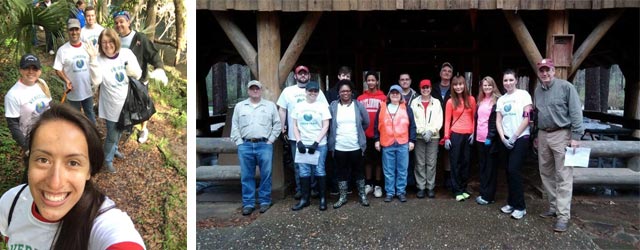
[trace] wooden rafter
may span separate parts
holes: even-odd
[[[624,9],[618,9],[611,12],[590,34],[580,46],[574,54],[568,76],[573,75],[592,50],[597,44],[604,36],[617,20],[623,15]]]
[[[525,25],[520,16],[516,15],[513,11],[505,10],[503,12],[509,24],[525,54],[532,68],[535,73],[537,71],[536,67],[536,63],[542,60],[542,56],[536,46],[534,41]]]
[[[293,67],[303,50],[315,28],[323,12],[309,12],[301,25],[297,31],[281,59],[278,67],[279,71],[279,78],[281,82],[285,80],[290,71]]]
[[[240,55],[247,64],[251,71],[254,76],[258,76],[257,53],[255,49],[241,30],[231,19],[228,14],[224,12],[214,11],[213,14],[216,19],[221,27]]]

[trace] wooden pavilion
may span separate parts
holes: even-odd
[[[206,77],[214,64],[220,62],[245,64],[249,67],[253,79],[258,79],[266,86],[262,96],[275,102],[284,86],[285,80],[295,66],[303,63],[329,83],[335,82],[338,67],[345,65],[352,67],[357,90],[361,90],[361,72],[371,70],[380,71],[383,90],[396,82],[399,74],[405,72],[410,73],[415,86],[421,79],[428,78],[438,82],[440,65],[449,61],[454,67],[454,73],[472,75],[474,95],[477,90],[478,79],[488,75],[500,82],[501,72],[508,67],[536,82],[535,64],[543,58],[552,58],[557,64],[556,77],[571,79],[578,69],[598,67],[606,74],[611,65],[618,64],[626,80],[623,117],[616,117],[600,112],[588,113],[600,119],[617,123],[638,130],[640,85],[640,1],[636,0],[225,0],[196,0],[197,70],[196,76],[198,129],[205,132],[211,123],[207,99]],[[274,190],[284,189],[284,176],[278,160],[274,159]],[[591,91],[599,92],[600,82],[591,83]],[[531,93],[535,83],[528,86]]]

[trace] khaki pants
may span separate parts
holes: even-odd
[[[571,137],[571,131],[568,129],[562,129],[552,132],[547,132],[540,130],[538,133],[538,157],[540,174],[544,188],[547,194],[550,205],[549,210],[556,211],[559,220],[569,221],[570,217],[570,211],[572,195],[573,179],[573,166],[564,166],[565,148],[569,145]]]
[[[418,139],[415,144],[415,148],[414,150],[416,158],[416,163],[414,171],[415,176],[416,180],[416,185],[418,189],[435,189],[435,183],[436,167],[438,151],[438,139],[433,139],[427,143],[422,139]]]

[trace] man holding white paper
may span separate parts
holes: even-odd
[[[555,69],[552,59],[543,59],[537,66],[537,74],[541,83],[535,90],[535,106],[537,110],[538,136],[536,140],[537,144],[540,175],[550,204],[549,210],[539,215],[544,218],[558,217],[552,229],[557,232],[563,232],[567,230],[570,217],[570,212],[573,182],[573,166],[564,166],[565,147],[569,146],[574,149],[579,147],[579,139],[583,132],[581,103],[575,87],[567,81],[555,78]]]

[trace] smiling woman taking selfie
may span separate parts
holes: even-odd
[[[94,187],[92,179],[100,171],[104,157],[100,136],[96,128],[83,114],[67,105],[52,104],[49,110],[45,111],[34,125],[27,140],[29,154],[23,159],[27,169],[28,183],[10,189],[0,199],[0,232],[9,249],[145,249],[143,241],[128,215],[115,207],[115,203]]]

